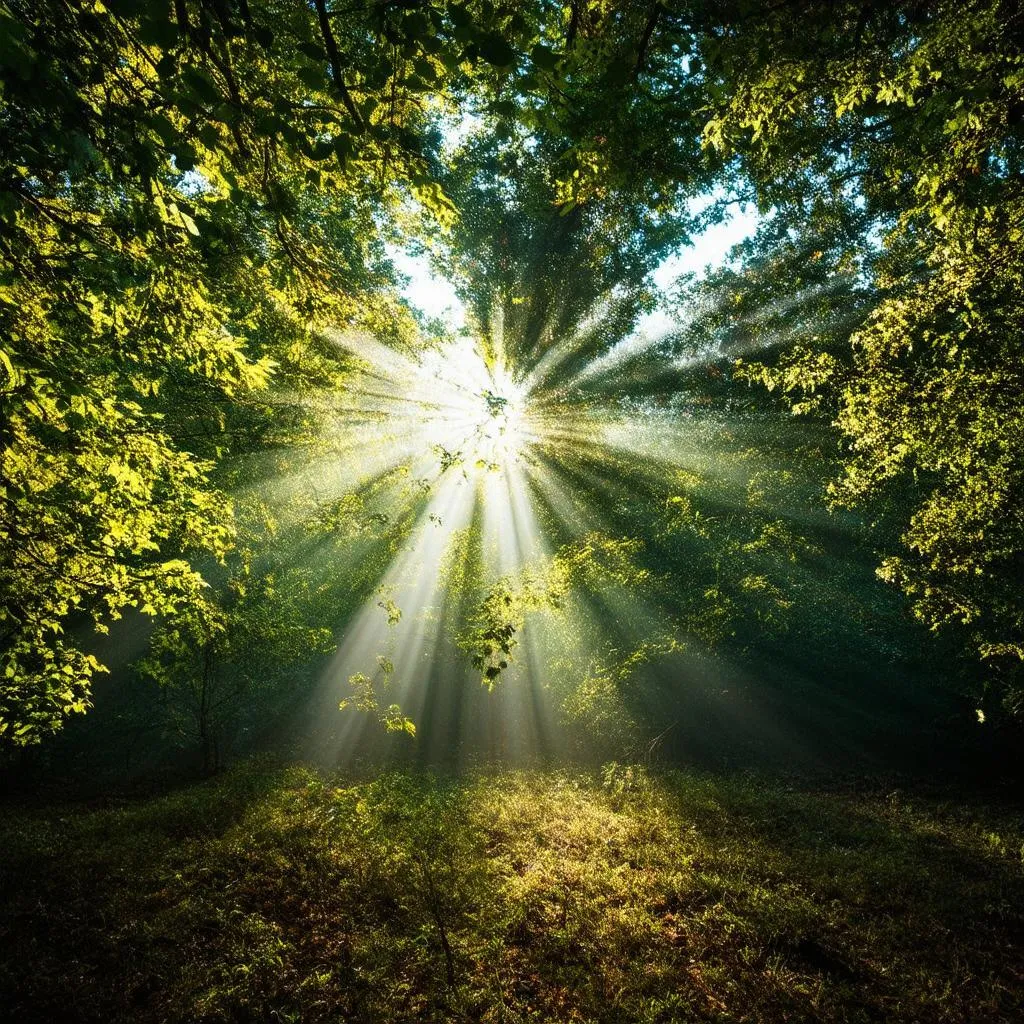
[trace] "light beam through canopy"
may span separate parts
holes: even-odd
[[[690,748],[711,749],[721,733],[780,741],[789,727],[762,691],[773,670],[745,668],[751,651],[785,628],[798,590],[835,588],[815,580],[815,533],[835,531],[794,455],[807,443],[807,426],[757,413],[717,415],[713,395],[722,363],[680,360],[670,344],[648,343],[623,362],[606,357],[631,330],[614,296],[600,296],[574,330],[531,346],[503,337],[504,315],[490,317],[490,336],[465,330],[419,351],[388,345],[366,335],[338,332],[332,341],[354,361],[346,388],[330,410],[333,456],[320,458],[292,481],[313,481],[320,505],[336,505],[357,522],[359,536],[315,557],[323,574],[351,575],[352,560],[381,565],[365,583],[361,607],[343,617],[338,648],[296,730],[305,753],[333,763],[380,751],[381,724],[393,732],[390,754],[456,762],[471,752],[514,758],[542,756],[565,743],[565,729],[638,750],[682,714],[692,716]],[[816,656],[811,638],[805,669],[791,662],[778,670],[790,687]],[[807,743],[794,733],[790,750]]]

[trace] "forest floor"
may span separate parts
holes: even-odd
[[[672,1021],[1017,1021],[1024,982],[1024,832],[1020,805],[863,784],[823,784],[606,766],[601,772],[485,770],[450,778],[398,773],[362,781],[252,761],[214,780],[155,797],[23,808],[7,805],[0,816],[0,1018],[29,1021],[303,1021],[667,1022]]]

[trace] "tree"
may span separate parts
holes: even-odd
[[[300,664],[335,649],[331,631],[311,620],[309,588],[313,585],[307,575],[282,567],[278,574],[268,569],[253,574],[245,567],[234,574],[216,597],[204,594],[159,622],[147,653],[137,666],[138,672],[159,684],[177,713],[172,717],[179,732],[197,743],[204,773],[219,771],[244,710],[251,721]]]
[[[422,326],[399,299],[385,244],[415,235],[456,282],[491,363],[503,362],[549,425],[581,405],[637,425],[715,405],[782,437],[775,395],[833,424],[846,447],[830,499],[898,525],[878,571],[910,597],[915,615],[933,630],[959,629],[1018,711],[1024,662],[1021,357],[1024,203],[1021,169],[1024,20],[1013,5],[992,0],[906,4],[577,0],[567,3],[434,0],[421,4],[217,0],[1,2],[0,13],[0,601],[0,738],[29,744],[86,706],[99,661],[65,628],[87,618],[101,631],[130,607],[161,619],[153,665],[169,675],[189,671],[191,645],[220,659],[273,620],[274,530],[252,533],[231,498],[331,449],[333,402],[356,373],[328,330],[362,331],[407,352],[422,344]],[[658,345],[614,351],[656,302],[651,273],[664,258],[739,201],[757,202],[763,225],[728,267],[667,297],[680,322]],[[581,416],[558,438],[550,430],[543,457],[584,478],[600,463],[615,495],[630,481],[682,521],[702,504],[690,485],[594,452],[596,433]],[[759,538],[729,519],[723,529],[738,572],[729,601],[758,618],[774,600],[755,580]],[[481,126],[448,153],[443,118],[471,109]],[[310,523],[334,521],[348,495],[310,498]],[[322,629],[322,621],[282,602],[283,620]],[[654,529],[631,513],[611,513],[630,536]],[[744,382],[758,381],[776,393],[752,400]]]
[[[326,0],[311,4],[207,0],[11,3],[0,5],[0,136],[4,163],[0,173],[0,543],[0,737],[30,743],[88,705],[90,680],[103,666],[63,632],[69,620],[88,615],[101,631],[127,607],[165,616],[203,599],[202,559],[223,560],[234,542],[231,504],[214,480],[214,461],[252,447],[307,413],[264,398],[274,367],[284,367],[285,386],[335,377],[338,359],[316,337],[324,326],[366,325],[406,331],[378,237],[389,207],[412,196],[443,223],[451,219],[450,205],[432,178],[431,143],[426,127],[433,97],[464,82],[474,62],[498,60],[494,23],[515,20],[503,10],[476,24],[461,5],[369,6],[354,18]]]
[[[775,10],[706,47],[710,78],[722,97],[707,128],[708,145],[740,157],[766,203],[778,203],[794,219],[826,190],[844,189],[848,202],[864,210],[864,268],[875,294],[874,307],[852,326],[844,359],[822,374],[822,346],[808,346],[784,367],[763,372],[763,379],[805,401],[808,392],[830,391],[848,454],[831,496],[838,506],[884,501],[903,505],[903,549],[887,554],[878,572],[909,595],[914,614],[932,630],[957,629],[990,669],[989,679],[1013,711],[1020,712],[1024,658],[1024,604],[1020,588],[1024,527],[1020,513],[1024,466],[1024,367],[1017,338],[1023,316],[1021,238],[1024,221],[1022,102],[1024,98],[1024,20],[1016,5],[982,2],[877,7],[871,4],[815,5]]]
[[[1023,20],[1017,5],[990,0],[965,3],[738,3],[655,3],[645,12],[624,4],[569,4],[565,50],[545,73],[552,117],[575,126],[574,166],[562,185],[573,203],[592,203],[627,186],[656,199],[693,180],[713,182],[722,190],[711,211],[740,198],[755,200],[767,222],[738,271],[685,293],[689,300],[714,300],[671,343],[685,351],[700,343],[737,356],[769,347],[761,369],[747,365],[741,371],[790,396],[797,411],[830,410],[847,449],[831,495],[836,507],[858,506],[902,521],[902,541],[884,555],[878,572],[908,595],[915,615],[935,632],[951,629],[987,664],[993,689],[1019,711],[1024,661],[1024,605],[1021,600],[1022,367],[1017,335],[1021,320]]]

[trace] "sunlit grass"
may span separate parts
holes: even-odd
[[[600,771],[482,771],[451,779],[397,773],[362,782],[302,770],[243,767],[218,781],[147,802],[10,812],[0,828],[0,867],[22,879],[17,891],[4,887],[5,950],[0,985],[5,1008],[20,1020],[379,1020],[466,1019],[485,1021],[1014,1021],[1022,960],[1016,943],[1024,897],[1019,819],[975,797],[969,807],[891,788],[812,788],[759,778],[658,773],[611,763]]]

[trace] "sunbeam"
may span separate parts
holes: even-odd
[[[576,328],[555,344],[513,345],[519,362],[509,362],[504,313],[492,312],[490,337],[468,328],[419,348],[396,347],[359,332],[334,332],[331,342],[352,361],[346,385],[323,419],[330,443],[278,490],[315,486],[314,508],[335,507],[353,539],[332,552],[333,571],[348,575],[352,558],[378,567],[374,576],[365,575],[361,603],[338,624],[338,647],[294,729],[303,754],[334,764],[373,754],[383,728],[396,734],[389,742],[390,755],[456,761],[474,751],[516,757],[545,756],[555,729],[600,720],[609,737],[631,735],[633,714],[656,721],[665,716],[664,659],[688,646],[695,652],[673,684],[677,701],[691,685],[730,670],[709,668],[729,598],[708,579],[702,556],[689,556],[692,591],[663,576],[658,564],[688,535],[707,543],[704,523],[747,515],[746,487],[752,470],[730,427],[690,409],[668,410],[644,394],[643,381],[626,396],[615,390],[623,343],[632,322],[613,301],[599,295]],[[669,347],[650,341],[630,353],[656,382],[679,361]],[[675,481],[704,480],[706,517],[684,527],[679,511],[692,506]],[[539,337],[552,337],[554,327],[541,325]],[[626,683],[640,687],[631,699]]]

